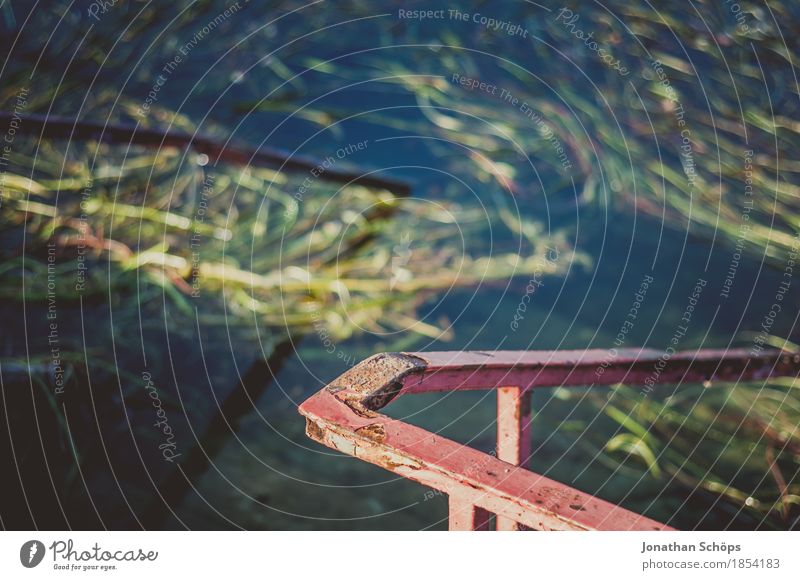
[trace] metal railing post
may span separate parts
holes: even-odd
[[[458,494],[450,494],[448,499],[449,513],[449,531],[471,531],[475,530],[484,531],[488,531],[491,517],[491,513],[473,504],[469,499],[460,497]]]
[[[527,468],[531,453],[531,395],[529,391],[524,391],[519,387],[498,387],[497,392],[497,458],[508,463]],[[520,529],[519,523],[499,515],[496,519],[496,527],[498,531],[516,531]]]

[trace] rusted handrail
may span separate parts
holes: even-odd
[[[298,411],[306,417],[308,436],[325,445],[448,494],[450,507],[450,529],[485,529],[491,512],[497,515],[497,529],[509,530],[524,527],[542,530],[671,530],[668,526],[525,469],[524,465],[530,455],[530,390],[537,387],[699,382],[758,380],[773,376],[798,376],[800,357],[776,351],[753,356],[745,350],[705,350],[675,353],[668,357],[657,350],[620,349],[610,361],[608,350],[393,353],[378,354],[356,365],[303,403]],[[478,389],[498,389],[498,436],[497,457],[486,454],[377,412],[394,398],[404,394]]]

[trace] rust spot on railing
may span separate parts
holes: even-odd
[[[382,408],[398,395],[403,385],[404,378],[414,372],[421,372],[426,368],[426,362],[418,357],[403,353],[381,353],[369,358],[345,372],[330,384],[326,388],[360,415],[366,417],[374,417],[374,411]]]
[[[377,443],[383,442],[386,437],[386,431],[384,426],[379,423],[372,424],[361,427],[355,430],[355,433]]]
[[[310,419],[306,417],[306,435],[310,438],[316,441],[322,442],[324,438],[324,432],[322,428],[316,423]]]

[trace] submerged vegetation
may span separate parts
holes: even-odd
[[[594,449],[599,460],[607,465],[612,474],[634,482],[646,477],[665,487],[648,486],[654,491],[647,508],[669,499],[669,488],[681,486],[690,491],[685,503],[699,495],[708,512],[699,515],[701,520],[720,510],[719,521],[738,519],[736,526],[741,528],[790,529],[796,526],[800,501],[800,483],[798,479],[798,458],[800,454],[800,439],[797,432],[800,413],[796,381],[776,379],[773,384],[705,385],[685,385],[678,390],[666,388],[670,396],[641,400],[640,392],[619,387],[610,399],[594,394],[591,399],[598,409],[618,425],[603,449]],[[675,520],[685,519],[676,511]]]
[[[113,339],[133,351],[144,329],[160,316],[168,333],[224,335],[232,350],[257,341],[265,359],[279,343],[321,331],[338,341],[365,334],[418,336],[447,342],[453,321],[441,313],[428,317],[429,306],[454,290],[525,284],[531,275],[565,276],[570,268],[591,267],[593,256],[574,251],[575,213],[598,219],[612,212],[644,212],[718,246],[725,262],[735,255],[781,268],[797,254],[800,226],[800,130],[795,62],[800,55],[792,23],[800,21],[800,8],[787,1],[731,13],[728,3],[706,1],[655,9],[646,3],[617,2],[538,10],[522,2],[503,17],[531,33],[526,39],[448,17],[428,22],[376,16],[373,3],[349,1],[323,11],[290,1],[247,7],[247,21],[225,17],[225,2],[195,2],[190,9],[144,5],[109,9],[98,26],[66,2],[32,17],[49,38],[38,38],[6,17],[4,26],[21,36],[2,72],[1,104],[14,116],[5,134],[14,137],[2,165],[0,294],[9,310],[21,307],[44,326],[53,306],[83,315],[85,305],[103,303],[128,330]],[[640,399],[620,386],[611,397],[557,392],[553,405],[593,408],[609,420],[608,430],[566,420],[559,428],[579,439],[615,477],[679,485],[686,496],[709,493],[711,506],[742,526],[795,527],[800,499],[800,400],[795,381],[764,385],[688,386],[668,397]],[[274,142],[303,155],[351,169],[409,179],[409,197],[365,185],[332,183],[325,174],[221,162],[190,149],[114,145],[92,140],[41,139],[25,131],[24,117],[34,112],[207,134],[224,144],[231,135],[255,145]],[[114,342],[95,341],[86,355],[85,325],[60,326],[62,380],[87,381],[85,365],[130,387],[139,371],[118,360]],[[0,354],[3,370],[26,384],[25,365],[29,366],[59,417],[46,335]],[[186,43],[205,22],[214,22],[206,42]],[[397,152],[413,152],[426,166],[396,163]],[[62,425],[62,446],[71,453],[68,428]],[[365,152],[352,145],[370,140]]]
[[[5,300],[46,301],[48,271],[58,279],[58,301],[64,303],[122,293],[133,299],[131,309],[164,295],[178,312],[191,315],[196,305],[225,304],[228,317],[258,317],[265,325],[278,329],[307,329],[315,317],[322,317],[338,338],[347,338],[356,327],[375,332],[406,327],[426,292],[472,286],[544,269],[544,274],[556,274],[556,264],[545,259],[543,246],[523,256],[515,253],[486,256],[457,255],[451,247],[457,236],[479,236],[486,224],[485,215],[444,201],[433,205],[412,204],[389,192],[356,185],[341,187],[323,182],[315,183],[313,195],[295,196],[307,178],[264,168],[223,165],[210,168],[191,151],[119,151],[119,147],[96,144],[71,144],[69,153],[57,144],[44,142],[38,149],[17,150],[5,178],[6,207],[2,226],[6,237],[18,240],[18,246],[8,245],[0,286]],[[425,231],[425,243],[408,244],[401,257],[397,249],[413,230]],[[443,330],[423,322],[413,322],[410,327],[424,335],[439,336]],[[21,274],[25,295],[16,293]],[[386,227],[390,220],[402,227]]]

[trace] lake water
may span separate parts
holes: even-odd
[[[570,349],[611,348],[644,280],[648,291],[624,345],[664,349],[682,324],[679,349],[748,345],[773,303],[784,273],[780,259],[765,259],[756,246],[739,258],[733,240],[712,229],[689,226],[654,199],[644,183],[640,199],[615,181],[612,165],[626,156],[607,153],[659,115],[652,110],[631,121],[641,104],[626,90],[654,79],[646,57],[634,63],[632,39],[619,37],[620,24],[587,8],[579,21],[587,35],[591,27],[627,63],[633,78],[603,66],[571,26],[555,19],[559,7],[472,5],[465,21],[455,17],[401,18],[397,2],[381,2],[381,9],[352,2],[309,9],[294,1],[254,7],[243,3],[222,19],[230,4],[211,2],[190,9],[113,6],[89,18],[92,3],[84,2],[33,15],[13,53],[16,65],[6,71],[9,85],[33,85],[30,112],[119,120],[142,106],[152,123],[160,110],[180,112],[200,129],[321,159],[342,149],[340,166],[373,168],[413,185],[410,204],[458,204],[466,213],[483,211],[488,225],[479,235],[431,242],[416,224],[394,222],[390,227],[408,231],[408,247],[452,247],[458,255],[514,250],[521,238],[503,224],[499,199],[513,199],[525,219],[540,223],[542,239],[557,235],[574,254],[563,251],[555,258],[564,274],[542,277],[517,328],[510,325],[530,282],[530,274],[427,294],[418,316],[450,328],[446,336],[433,339],[408,330],[388,333],[363,332],[327,343],[321,332],[292,332],[288,344],[280,331],[254,319],[216,324],[175,322],[170,305],[154,300],[133,311],[120,307],[130,296],[115,296],[63,309],[62,328],[80,329],[78,347],[117,368],[70,392],[64,408],[73,409],[78,449],[86,452],[78,472],[65,445],[53,470],[68,475],[70,492],[47,501],[46,527],[148,526],[173,528],[344,529],[446,529],[447,499],[373,466],[327,450],[307,439],[296,406],[359,360],[381,351]],[[637,460],[612,459],[602,448],[619,426],[593,420],[600,412],[588,402],[546,389],[534,396],[534,470],[681,528],[753,527],[759,516],[717,504],[717,496],[674,479],[651,477]],[[526,161],[504,146],[492,160],[512,165],[519,190],[511,194],[485,173],[456,136],[444,141],[439,110],[421,93],[376,77],[413,75],[437,77],[429,86],[463,89],[454,73],[487,84],[463,92],[463,118],[475,117],[473,105],[498,112],[535,153]],[[493,447],[495,401],[489,393],[408,397],[392,403],[387,412],[488,452]],[[524,107],[501,96],[502,86],[526,89],[552,127],[583,129],[563,143],[576,163],[573,172],[559,170],[560,159]],[[149,444],[153,411],[141,390],[152,377],[177,438],[178,462],[168,461]],[[630,149],[628,174],[660,159],[675,168],[682,143],[671,112],[662,116],[672,128],[644,150]],[[46,316],[20,316],[17,305],[5,305],[10,337],[46,336]],[[798,294],[793,287],[784,313],[773,321],[772,336],[795,337]],[[703,79],[719,80],[720,67],[691,51]],[[720,38],[733,38],[737,23],[733,15],[716,12]],[[591,172],[611,175],[594,189],[596,200],[581,195]],[[726,136],[719,148],[739,155],[753,144]],[[21,31],[26,15],[5,13],[7,29]],[[580,68],[557,76],[556,52]],[[524,65],[532,74],[521,82],[506,61]],[[41,469],[31,469],[46,494],[53,491]],[[661,57],[683,58],[675,46],[665,46]],[[688,109],[704,88],[682,97]],[[724,291],[733,262],[737,265],[728,296]],[[25,521],[21,503],[9,521]],[[692,126],[700,135],[706,118],[696,117]],[[716,153],[698,146],[698,161]],[[697,206],[716,211],[698,193]],[[160,492],[169,498],[170,509],[155,499]],[[731,93],[717,93],[710,99],[733,100]],[[68,70],[58,94],[53,84]],[[478,17],[491,13],[497,28]],[[776,94],[776,107],[792,108]],[[317,121],[326,113],[334,128]],[[465,123],[464,136],[479,127]],[[442,50],[443,41],[459,50]]]

